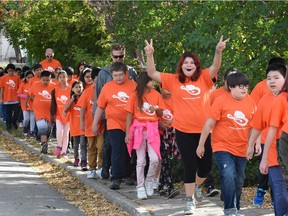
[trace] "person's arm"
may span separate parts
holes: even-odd
[[[154,54],[153,41],[151,38],[150,43],[146,40],[145,41],[146,44],[145,51],[147,59],[147,72],[149,76],[149,77],[158,82],[161,83],[161,76],[160,72],[157,71],[155,66],[153,52]]]
[[[132,113],[128,112],[126,119],[126,130],[125,143],[129,143],[130,137],[130,128],[132,121]]]
[[[248,142],[248,147],[246,152],[246,156],[247,160],[248,160],[252,159],[254,151],[254,147],[257,139],[261,133],[261,131],[254,128],[252,128],[251,131]],[[260,154],[258,153],[259,149],[258,148],[256,153]]]
[[[215,78],[221,66],[222,60],[222,51],[225,49],[226,45],[226,44],[229,40],[229,38],[223,41],[223,35],[222,35],[216,47],[216,49],[212,65],[210,67],[209,72],[211,79]]]
[[[205,143],[207,138],[211,131],[214,127],[217,121],[211,118],[207,118],[206,122],[202,130],[201,135],[199,141],[198,148],[197,146],[196,152],[197,156],[201,159],[204,155],[205,151]]]
[[[268,174],[268,168],[269,166],[268,161],[268,157],[269,151],[272,145],[274,139],[277,133],[277,128],[273,126],[270,126],[266,138],[265,142],[264,147],[263,153],[259,168],[261,173],[265,175]]]
[[[80,108],[80,128],[83,132],[85,129],[85,116],[86,108]]]
[[[100,108],[102,107],[97,106],[97,108],[95,112],[93,121],[92,126],[92,132],[96,135],[98,135],[98,125],[103,113],[104,113],[104,109]]]
[[[68,111],[72,105],[75,100],[75,96],[74,93],[71,97],[71,98],[68,102],[64,107],[64,111],[65,113],[68,112]]]
[[[4,103],[3,102],[3,88],[0,88],[0,104]]]

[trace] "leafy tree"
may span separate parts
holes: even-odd
[[[108,51],[107,44],[109,41],[109,37],[106,32],[104,15],[97,13],[97,10],[85,1],[64,1],[57,0],[53,1],[26,1],[20,2],[25,9],[19,12],[19,4],[11,8],[14,12],[9,14],[4,24],[7,30],[8,35],[14,45],[20,45],[29,51],[29,59],[34,62],[41,61],[44,57],[45,49],[49,47],[54,49],[55,57],[61,61],[63,65],[76,65],[78,61],[84,60],[95,65],[100,65],[108,58],[103,54]]]

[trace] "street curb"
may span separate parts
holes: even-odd
[[[87,180],[86,175],[79,175],[80,171],[77,170],[66,163],[59,164],[59,159],[54,158],[53,156],[41,154],[39,149],[32,147],[29,143],[24,140],[17,137],[15,137],[8,132],[6,131],[2,131],[2,134],[11,138],[18,144],[20,144],[26,150],[34,153],[35,154],[40,156],[41,158],[47,162],[57,165],[69,171],[70,172],[76,177],[85,185],[93,189],[97,192],[101,194],[108,200],[120,206],[121,207],[130,214],[134,216],[150,216],[154,215],[142,206],[128,199],[123,195],[112,190],[106,187],[103,187],[103,184],[94,180],[88,179]]]

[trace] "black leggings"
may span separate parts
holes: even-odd
[[[204,158],[203,156],[201,160],[197,155],[196,152],[201,134],[199,133],[185,133],[180,131],[176,129],[176,140],[183,164],[184,168],[184,183],[195,183],[196,176],[196,172],[200,178],[206,178],[211,170],[212,162],[211,134],[209,135],[205,143],[205,149]]]

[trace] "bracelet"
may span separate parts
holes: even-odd
[[[219,54],[217,55],[221,54],[221,51],[216,50],[215,53],[215,54]]]

